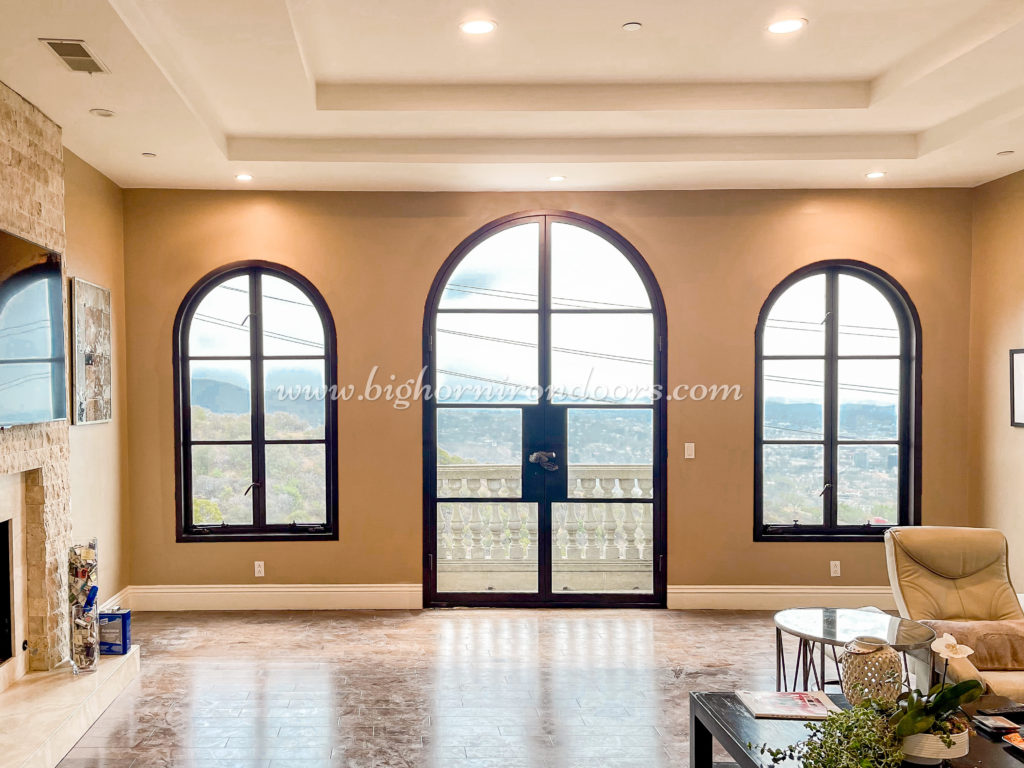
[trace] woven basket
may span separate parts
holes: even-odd
[[[899,654],[881,639],[864,637],[856,639],[846,646],[846,653],[839,659],[842,670],[842,690],[851,705],[856,705],[867,699],[894,702],[901,692],[903,675],[902,664]]]

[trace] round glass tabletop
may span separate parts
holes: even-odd
[[[783,610],[775,615],[775,625],[784,632],[808,640],[835,646],[842,646],[861,635],[883,638],[897,651],[910,651],[930,645],[936,637],[934,630],[918,622],[871,610],[822,608],[798,608]]]

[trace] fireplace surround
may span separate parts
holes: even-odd
[[[28,670],[50,670],[68,656],[69,640],[67,582],[67,554],[72,541],[69,487],[69,427],[66,420],[48,423],[0,429],[0,475],[25,473],[24,489],[25,575],[27,587],[27,624],[24,638],[15,638],[15,654],[21,653],[21,643],[27,640]],[[6,158],[0,169],[0,228],[51,251],[63,254],[65,248],[64,207],[64,170],[60,128],[39,110],[0,82],[0,157]]]

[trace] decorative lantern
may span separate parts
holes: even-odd
[[[859,636],[845,645],[845,652],[840,661],[842,673],[842,690],[850,704],[855,706],[865,700],[874,699],[882,701],[895,702],[901,691],[903,676],[902,664],[899,654],[882,639],[868,636]]]

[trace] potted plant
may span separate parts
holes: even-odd
[[[907,762],[928,765],[936,765],[947,759],[966,755],[969,747],[969,718],[960,710],[963,704],[976,700],[984,691],[984,686],[978,680],[966,680],[951,686],[946,684],[949,660],[955,658],[965,658],[973,653],[973,649],[959,644],[953,636],[947,633],[932,644],[932,650],[944,660],[942,680],[925,695],[918,690],[905,691],[897,700],[896,710],[889,719],[889,724],[902,741],[902,751]]]
[[[974,652],[971,648],[959,644],[948,633],[933,643],[932,650],[945,660],[942,680],[926,694],[914,689],[902,693],[895,702],[867,699],[849,709],[830,714],[824,721],[807,723],[810,735],[805,741],[780,749],[760,745],[760,753],[769,756],[774,763],[795,759],[804,768],[897,768],[904,761],[926,765],[937,765],[944,760],[967,755],[970,721],[961,711],[961,706],[977,699],[984,691],[984,686],[976,680],[968,680],[950,686],[946,683],[949,658],[965,658]]]
[[[764,745],[760,745],[760,753],[769,757],[773,763],[794,760],[804,768],[899,768],[903,757],[900,740],[890,722],[891,710],[883,703],[866,700],[851,708],[830,714],[824,721],[806,723],[810,735],[805,741],[780,749],[774,749]]]

